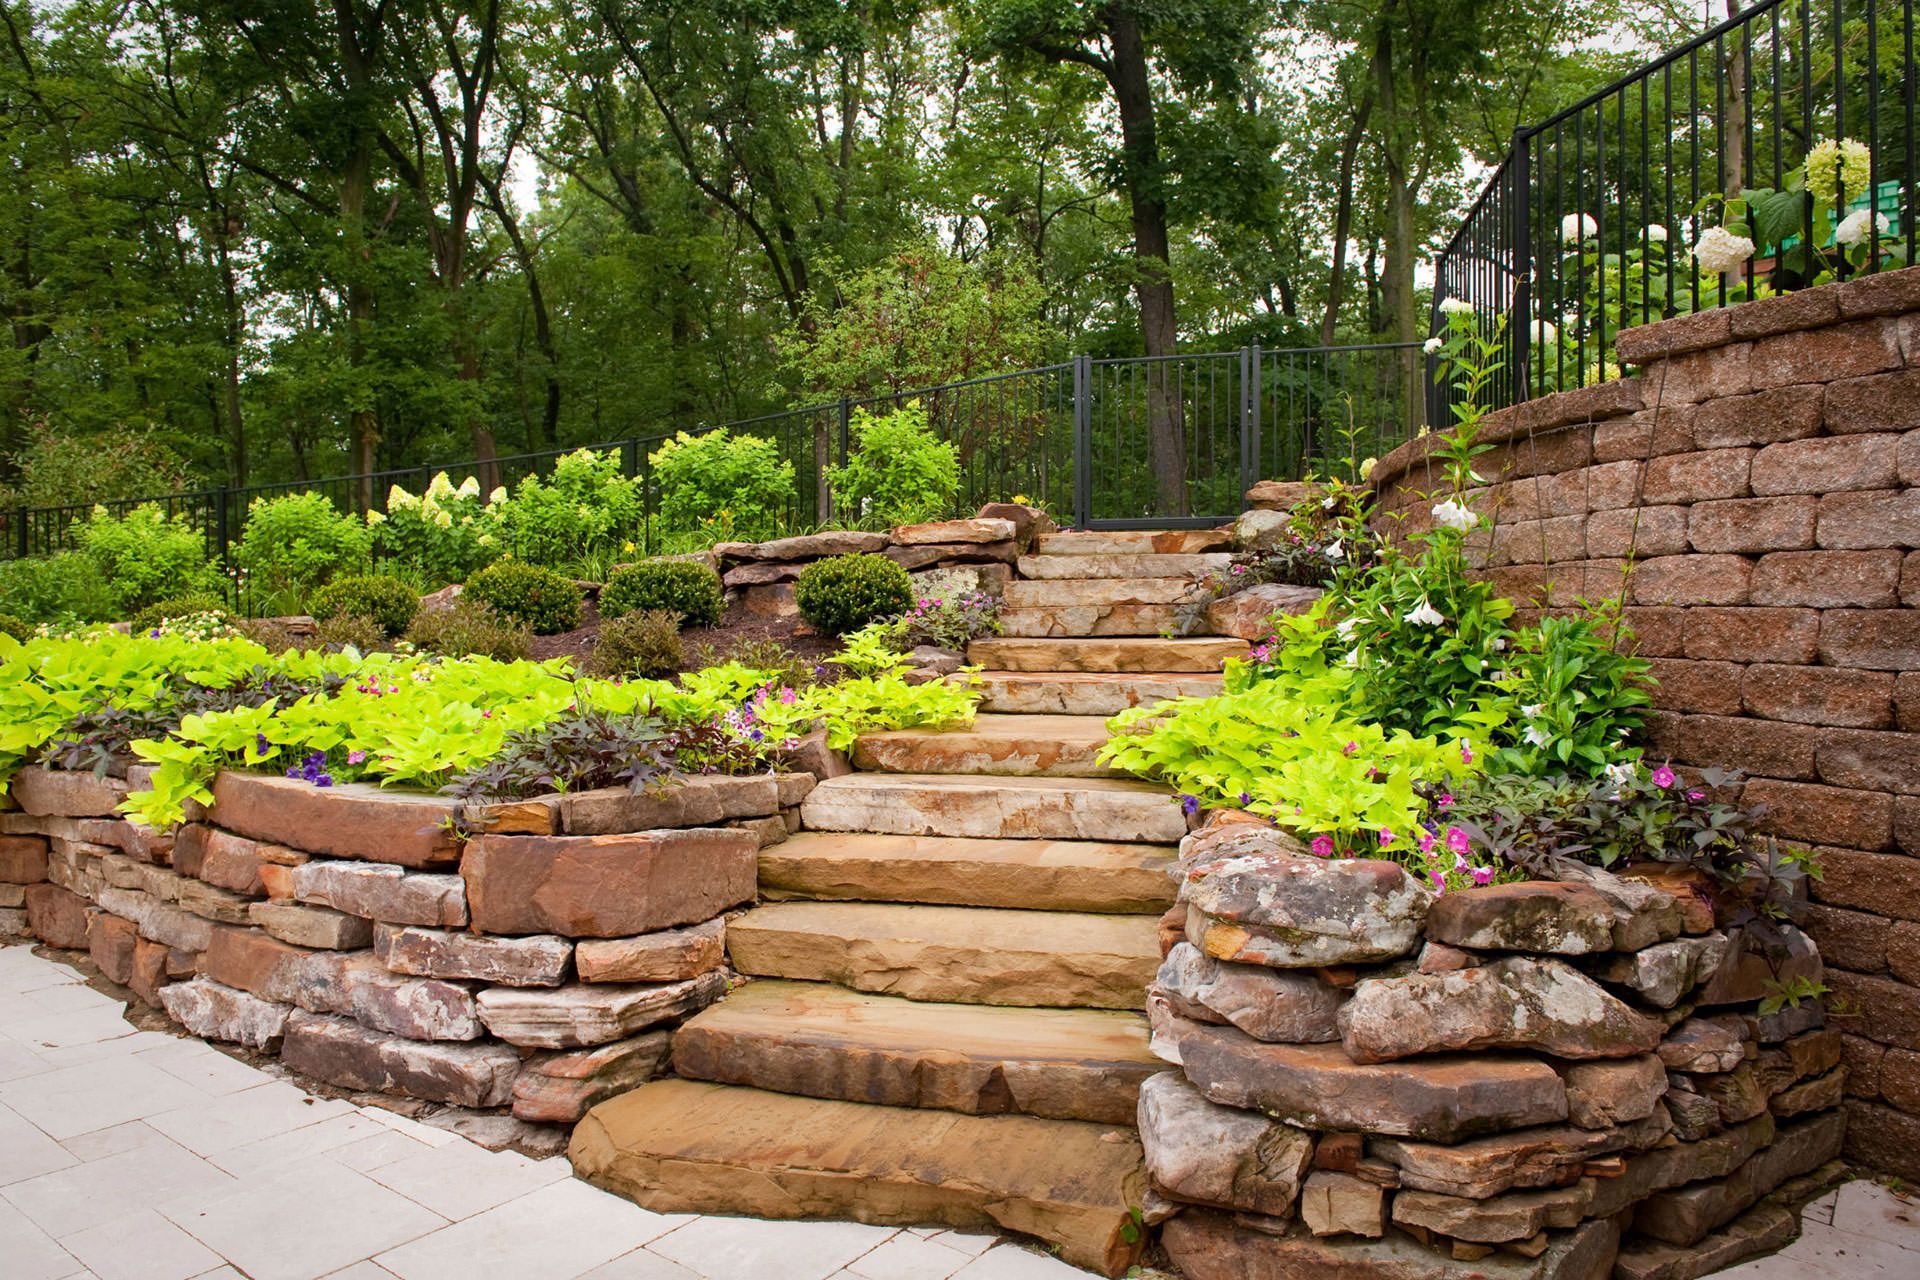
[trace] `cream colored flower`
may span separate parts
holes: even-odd
[[[1468,506],[1453,499],[1449,499],[1432,506],[1431,513],[1436,524],[1455,531],[1464,532],[1477,526],[1479,518]]]
[[[1835,239],[1839,244],[1851,246],[1869,242],[1886,233],[1891,225],[1886,217],[1863,208],[1848,215],[1835,230]],[[1873,227],[1872,233],[1868,230],[1870,220]]]
[[[435,474],[430,482],[426,492],[427,496],[438,499],[452,496],[455,491],[447,472],[442,471]]]
[[[506,502],[509,498],[505,486],[498,486],[488,495],[487,504],[491,506]]]
[[[1736,235],[1720,225],[1705,230],[1692,248],[1692,254],[1700,269],[1711,274],[1722,274],[1734,271],[1751,258],[1755,250],[1754,242],[1747,237]]]
[[[1597,235],[1598,231],[1597,223],[1591,215],[1576,212],[1565,215],[1561,220],[1560,229],[1563,242],[1571,244],[1580,243]]]
[[[365,518],[366,524],[370,527],[377,525],[385,521],[386,517],[382,512],[370,508],[365,514]]]
[[[435,511],[433,518],[436,525],[443,530],[451,528],[452,522],[451,514],[443,509]]]
[[[1439,626],[1445,622],[1445,617],[1423,596],[1419,603],[1403,617],[1405,621],[1422,626]]]
[[[1865,144],[1853,139],[1825,139],[1815,145],[1808,153],[1805,167],[1807,191],[1831,205],[1838,202],[1841,186],[1850,194],[1858,195],[1865,192],[1871,180],[1871,151]]]
[[[1443,300],[1439,305],[1439,311],[1443,314],[1452,315],[1456,314],[1467,315],[1475,315],[1475,307],[1470,301],[1456,297],[1450,297]]]
[[[469,476],[455,491],[457,496],[461,498],[472,498],[477,497],[480,491],[477,477]]]
[[[1663,244],[1669,240],[1669,231],[1663,224],[1653,223],[1646,226],[1644,235],[1647,242],[1655,244]]]
[[[397,484],[390,487],[387,502],[388,511],[408,509],[418,504],[418,500]]]
[[[1427,356],[1437,354],[1443,348],[1444,340],[1438,336],[1433,336],[1426,340],[1422,347]]]

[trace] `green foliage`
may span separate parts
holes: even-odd
[[[912,607],[894,626],[899,646],[908,650],[918,646],[928,645],[964,654],[969,641],[1002,634],[1004,629],[1000,619],[1001,600],[987,593],[977,591],[943,597],[919,597]]]
[[[422,651],[452,658],[478,656],[505,662],[526,659],[533,634],[524,626],[506,622],[491,608],[477,601],[460,598],[447,607],[424,609],[417,613],[405,634],[405,640]]]
[[[500,543],[494,532],[497,523],[492,510],[481,502],[477,480],[470,478],[456,489],[445,472],[436,473],[423,493],[416,496],[396,484],[390,488],[384,513],[370,510],[366,517],[372,533],[374,554],[382,561],[403,568],[419,581],[431,585],[462,581],[497,557]]]
[[[391,634],[374,618],[362,614],[339,612],[321,619],[317,624],[315,639],[317,646],[330,651],[351,650],[364,654],[373,652],[387,643]]]
[[[6,495],[10,504],[39,507],[84,505],[158,497],[193,487],[190,467],[171,449],[146,432],[122,429],[106,436],[86,438],[65,434],[43,423],[32,431],[27,445],[14,456],[20,475]]]
[[[96,577],[83,554],[70,551],[43,557],[0,560],[0,611],[34,623],[99,620],[113,612],[104,581]]]
[[[573,630],[580,625],[583,600],[582,592],[573,580],[553,570],[517,561],[501,561],[479,572],[467,583],[463,594],[492,609],[503,621],[523,624],[540,636]]]
[[[604,582],[599,599],[599,612],[604,619],[618,618],[635,610],[665,610],[680,616],[681,625],[710,626],[718,624],[724,605],[720,576],[707,565],[690,561],[654,560],[619,568]]]
[[[517,484],[510,498],[497,492],[490,496],[488,507],[497,526],[496,538],[520,560],[548,567],[569,567],[580,557],[622,548],[643,530],[644,502],[639,481],[622,476],[619,453],[580,449],[559,459],[550,478],[531,476]]]
[[[795,583],[795,601],[802,618],[821,631],[837,637],[860,629],[874,622],[898,617],[914,605],[911,580],[901,566],[879,554],[861,554],[824,558],[805,567]]]
[[[24,641],[30,637],[33,629],[29,624],[18,618],[7,614],[0,614],[0,635],[8,636],[16,640]]]
[[[88,569],[100,579],[114,612],[125,617],[168,595],[215,590],[218,576],[208,567],[205,537],[183,520],[171,520],[155,505],[143,505],[118,518],[97,506],[89,520],[76,529],[76,538]]]
[[[735,435],[722,428],[695,435],[681,432],[650,455],[649,462],[660,488],[660,515],[663,528],[674,533],[697,529],[705,522],[723,518],[734,536],[751,539],[771,536],[795,495],[793,463],[781,459],[777,442],[753,435]]]
[[[918,523],[949,515],[959,484],[959,457],[955,446],[938,438],[928,423],[926,411],[918,401],[910,401],[890,413],[878,415],[863,409],[853,412],[850,429],[857,447],[845,466],[829,469],[829,483],[838,508],[887,525]]]
[[[383,575],[361,575],[337,579],[313,594],[310,603],[311,615],[322,622],[344,616],[352,616],[372,621],[386,637],[397,636],[406,630],[419,608],[419,595],[410,584],[400,579]]]
[[[681,669],[684,658],[679,635],[680,614],[669,609],[637,609],[603,623],[599,631],[592,661],[593,673],[604,676],[635,676],[654,678],[669,677]]]
[[[305,493],[254,501],[233,556],[244,573],[248,590],[265,604],[259,612],[292,612],[307,599],[310,593],[336,576],[365,568],[372,540],[363,522],[339,512],[324,495]]]

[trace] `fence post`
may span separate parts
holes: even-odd
[[[1513,390],[1511,403],[1518,404],[1530,398],[1530,365],[1533,331],[1531,292],[1534,272],[1530,202],[1530,134],[1516,128],[1512,152],[1513,197],[1511,203],[1515,252],[1515,294],[1511,311],[1517,332],[1509,334],[1509,367]]]
[[[1074,441],[1073,492],[1074,527],[1087,529],[1091,521],[1091,407],[1090,400],[1091,358],[1083,355],[1073,358],[1073,419]]]
[[[844,467],[848,464],[850,447],[850,420],[851,404],[849,398],[843,396],[838,403],[837,421],[839,456],[839,465]]]
[[[16,535],[16,558],[25,559],[29,556],[30,542],[28,523],[28,508],[23,506],[15,509],[13,513]]]
[[[1242,409],[1241,424],[1242,446],[1241,480],[1238,509],[1245,510],[1247,491],[1261,479],[1260,394],[1262,371],[1262,350],[1260,344],[1256,342],[1242,352]]]
[[[621,442],[622,469],[624,477],[630,480],[636,477],[638,473],[638,440],[630,438]]]

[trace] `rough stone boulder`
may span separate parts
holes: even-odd
[[[1589,1160],[1622,1152],[1640,1152],[1662,1143],[1670,1129],[1664,1113],[1658,1113],[1645,1119],[1609,1129],[1593,1130],[1559,1126],[1518,1129],[1450,1144],[1384,1137],[1369,1141],[1369,1153],[1397,1167],[1402,1187],[1480,1200],[1512,1189],[1556,1186],[1565,1183]]]
[[[1322,588],[1271,583],[1253,586],[1224,597],[1208,605],[1205,618],[1214,633],[1250,640],[1260,640],[1274,634],[1270,619],[1277,614],[1305,613],[1321,596]]]
[[[1163,1246],[1187,1280],[1578,1280],[1608,1276],[1619,1238],[1619,1228],[1609,1221],[1588,1221],[1570,1232],[1548,1237],[1545,1249],[1536,1257],[1502,1252],[1465,1264],[1396,1231],[1378,1240],[1324,1239],[1304,1234],[1270,1235],[1241,1228],[1230,1215],[1196,1210],[1174,1218],[1164,1226]]]
[[[575,966],[582,982],[672,982],[694,977],[719,967],[725,961],[725,922],[720,918],[696,925],[626,938],[581,941],[575,948]]]
[[[563,1049],[602,1044],[626,1037],[645,1028],[682,1017],[706,1006],[726,992],[727,981],[723,973],[713,972],[682,982],[658,985],[574,985],[553,989],[492,987],[481,992],[478,998],[479,1017],[496,1037],[519,1047]]]
[[[347,1018],[313,1014],[297,1010],[290,1016],[282,1049],[282,1061],[294,1071],[348,1089],[395,1093],[468,1107],[494,1107],[508,1104],[521,1064],[519,1055],[507,1045],[421,1042],[381,1033]]]
[[[1529,881],[1472,888],[1447,893],[1434,902],[1427,915],[1426,932],[1430,939],[1456,946],[1487,950],[1576,955],[1609,950],[1612,939],[1615,907],[1601,893],[1583,885],[1538,881]]]
[[[1237,547],[1247,550],[1273,550],[1287,542],[1290,535],[1290,521],[1286,512],[1256,508],[1243,513],[1232,526],[1232,540]]]
[[[158,992],[159,1001],[169,1015],[195,1035],[204,1038],[239,1043],[255,1049],[277,1052],[293,1009],[291,1005],[270,1001],[199,977],[190,981],[163,986]]]
[[[970,518],[902,526],[892,530],[892,542],[899,546],[912,546],[946,544],[982,544],[1015,540],[1018,530],[1014,521],[996,517]]]
[[[1336,1016],[1345,994],[1312,975],[1277,970],[1261,965],[1242,965],[1218,961],[1183,941],[1174,946],[1157,973],[1154,987],[1176,1012],[1195,1021],[1232,1024],[1260,1041],[1279,1043],[1316,1043],[1339,1039]]]
[[[1188,905],[1188,941],[1217,959],[1292,968],[1377,962],[1397,958],[1415,948],[1433,895],[1396,862],[1367,859],[1321,859],[1266,853],[1210,859],[1190,865],[1179,896]]]
[[[381,925],[374,935],[374,954],[392,972],[430,978],[477,980],[515,986],[559,986],[571,968],[573,945],[568,939],[547,935],[495,938],[454,931]]]
[[[1769,992],[1800,979],[1819,983],[1825,971],[1817,946],[1800,929],[1788,923],[1776,926],[1785,937],[1777,955],[1769,956],[1765,945],[1750,938],[1744,929],[1729,929],[1727,954],[1713,974],[1704,980],[1692,1000],[1699,1006],[1738,1004],[1763,999]]]
[[[1650,1053],[1661,1040],[1661,1024],[1637,1012],[1564,962],[1512,957],[1472,969],[1361,981],[1340,1015],[1343,1046],[1356,1062],[1383,1062],[1420,1054],[1492,1048],[1532,1049],[1571,1059],[1615,1058]]]
[[[1700,1016],[1687,1018],[1669,1030],[1658,1047],[1659,1057],[1670,1070],[1690,1073],[1713,1073],[1734,1071],[1754,1051],[1743,1019],[1736,1014]]]
[[[1148,1172],[1156,1188],[1173,1199],[1246,1211],[1283,1219],[1292,1216],[1294,1200],[1313,1156],[1312,1136],[1261,1114],[1213,1104],[1176,1072],[1162,1072],[1142,1082],[1138,1107],[1138,1125]]]
[[[1625,1059],[1569,1063],[1560,1068],[1568,1092],[1569,1120],[1584,1129],[1600,1129],[1644,1119],[1657,1111],[1667,1090],[1666,1067],[1659,1057],[1651,1054]]]
[[[1651,1004],[1664,1009],[1676,1006],[1697,984],[1714,976],[1725,958],[1729,942],[1724,934],[1716,932],[1657,943],[1633,952],[1611,955],[1589,971],[1602,981],[1630,989]]]
[[[749,833],[731,829],[695,828],[600,836],[482,836],[470,842],[461,866],[474,929],[497,934],[556,934],[573,938],[623,937],[704,921],[753,896],[759,842]]]
[[[667,1061],[673,1033],[657,1030],[608,1044],[567,1052],[538,1053],[527,1059],[513,1086],[512,1114],[531,1123],[575,1124],[596,1103],[634,1088],[654,1078]]]
[[[215,820],[228,831],[257,840],[335,857],[364,859],[415,868],[446,866],[458,861],[461,850],[450,829],[453,802],[443,797],[381,789],[371,784],[346,784],[322,789],[300,780],[226,771],[217,776],[213,787]]]

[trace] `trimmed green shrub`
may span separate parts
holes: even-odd
[[[925,410],[916,399],[883,416],[856,409],[849,424],[857,449],[843,466],[831,468],[828,475],[837,510],[893,525],[923,522],[947,516],[959,487],[959,458],[954,444],[940,440],[930,426]]]
[[[518,561],[501,561],[483,570],[468,581],[464,594],[491,608],[504,621],[523,624],[538,635],[566,632],[580,626],[583,596],[574,580],[548,569]]]
[[[462,598],[445,608],[424,609],[417,613],[404,638],[421,650],[451,658],[475,655],[506,661],[526,659],[533,635],[527,628],[504,621],[489,607],[477,601]]]
[[[31,637],[33,628],[27,623],[10,615],[0,614],[0,634],[5,634],[17,640],[24,641]]]
[[[831,557],[813,563],[801,572],[795,586],[796,603],[802,618],[821,631],[838,637],[875,622],[904,614],[914,603],[911,580],[904,569],[893,561],[874,553]]]
[[[298,608],[312,591],[339,575],[362,570],[368,562],[372,536],[362,521],[337,511],[323,494],[304,493],[254,501],[234,557],[249,579],[248,588],[271,608],[290,611]]]
[[[649,609],[629,613],[604,623],[600,629],[592,663],[593,671],[604,676],[636,676],[648,678],[661,678],[675,674],[681,669],[684,656],[679,634],[680,621],[678,613],[663,609]]]
[[[217,580],[208,564],[205,536],[182,519],[170,519],[156,505],[146,504],[129,510],[124,516],[113,516],[102,507],[95,507],[91,518],[75,530],[82,557],[105,591],[113,613],[124,617],[166,597],[210,591]]]
[[[395,636],[405,631],[419,608],[418,594],[409,583],[394,577],[382,575],[360,575],[339,579],[320,589],[311,597],[310,610],[315,619],[324,620],[345,615],[369,618],[379,626],[387,636]]]
[[[794,491],[794,464],[781,459],[776,441],[748,435],[734,436],[722,427],[696,436],[682,432],[648,457],[661,488],[661,525],[669,532],[691,531],[712,520],[724,525],[731,536],[755,539],[772,534]]]
[[[617,569],[603,586],[599,600],[600,614],[608,620],[641,610],[666,610],[680,615],[683,625],[714,626],[720,619],[724,606],[720,576],[706,565],[690,561],[654,560]]]

